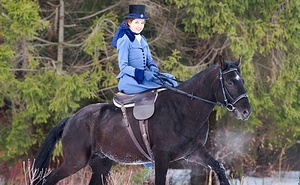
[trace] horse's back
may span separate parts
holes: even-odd
[[[105,103],[94,103],[96,104],[91,104],[84,107],[78,110],[74,115],[70,116],[70,117],[64,129],[62,136],[62,141],[63,145],[71,145],[71,143],[73,143],[79,147],[81,143],[82,144],[87,146],[89,145],[93,145],[94,135],[93,137],[95,125],[97,124],[97,120],[99,119],[100,115],[101,108],[110,104]]]

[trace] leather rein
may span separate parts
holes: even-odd
[[[247,98],[248,97],[247,93],[244,93],[240,95],[236,98],[235,99],[230,95],[228,91],[225,87],[223,81],[223,75],[232,72],[236,72],[238,71],[237,68],[232,68],[227,71],[223,72],[222,71],[220,67],[219,70],[219,80],[221,85],[223,97],[225,104],[224,104],[219,101],[216,102],[212,101],[196,96],[192,93],[192,94],[186,92],[170,86],[171,85],[167,85],[165,81],[163,80],[167,78],[166,76],[160,73],[157,73],[156,77],[162,82],[159,84],[168,89],[180,94],[187,96],[191,98],[191,100],[194,99],[200,100],[211,104],[220,106],[223,108],[227,108],[227,110],[232,111],[233,111],[236,109],[234,105],[241,99],[243,98]],[[227,96],[231,98],[229,99],[232,99],[232,103],[229,103],[227,97]]]

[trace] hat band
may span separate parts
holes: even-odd
[[[137,18],[146,19],[146,16],[144,14],[140,14],[130,13],[130,15],[129,13],[127,17],[133,17]]]

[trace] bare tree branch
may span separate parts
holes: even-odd
[[[97,15],[107,11],[119,5],[124,1],[122,0],[119,1],[119,2],[109,7],[95,13],[91,15],[80,18],[78,18],[75,20],[82,21],[80,20],[85,20],[93,17]]]

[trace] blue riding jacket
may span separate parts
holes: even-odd
[[[150,89],[161,88],[162,86],[152,81],[148,81],[144,78],[142,82],[140,83],[137,82],[135,77],[136,73],[135,69],[145,70],[149,70],[151,65],[158,67],[156,63],[152,58],[148,44],[144,36],[142,36],[140,43],[136,38],[131,42],[128,36],[125,33],[124,36],[118,39],[117,41],[118,61],[120,72],[117,76],[119,80],[118,86],[118,90],[127,94],[139,93]],[[163,73],[170,78],[175,79],[174,75]],[[171,83],[173,83],[176,87],[177,85],[176,81]],[[158,83],[159,81],[157,78],[156,80]]]

